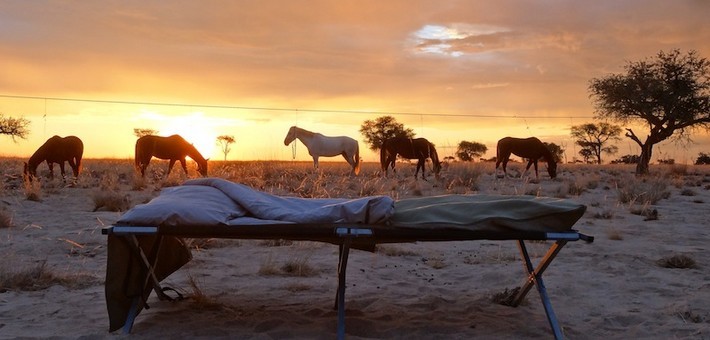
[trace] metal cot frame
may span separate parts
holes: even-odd
[[[345,339],[345,288],[347,263],[350,249],[373,250],[375,245],[386,243],[432,242],[476,240],[513,240],[517,242],[526,275],[524,281],[510,301],[509,306],[517,307],[535,285],[538,291],[553,334],[556,339],[564,339],[563,332],[552,307],[542,276],[545,271],[561,250],[568,242],[581,240],[592,243],[595,238],[572,230],[564,232],[478,231],[463,230],[448,226],[429,226],[432,228],[420,228],[394,227],[382,225],[334,224],[271,224],[265,225],[227,226],[222,225],[193,227],[179,226],[168,227],[116,225],[104,228],[102,234],[123,237],[133,249],[133,256],[138,256],[145,272],[143,292],[150,286],[161,300],[169,299],[154,272],[155,267],[159,260],[157,256],[163,237],[168,236],[191,238],[275,239],[318,241],[339,245],[339,255],[337,271],[338,283],[335,305],[337,312],[337,339]],[[544,240],[554,241],[538,264],[534,265],[527,250],[525,241]],[[128,316],[122,329],[124,333],[130,333],[136,318],[141,309],[146,306],[147,295],[133,298]],[[140,246],[138,238],[142,236],[157,236],[151,252],[147,255]]]

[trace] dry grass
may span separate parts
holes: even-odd
[[[278,265],[271,254],[261,263],[258,273],[261,275],[270,276],[276,275],[279,275],[281,272],[278,266]]]
[[[188,281],[191,291],[188,296],[188,297],[192,303],[192,307],[201,310],[232,310],[228,306],[220,302],[216,299],[204,293],[200,285],[193,275],[188,275]]]
[[[302,257],[298,257],[290,259],[280,268],[285,275],[289,276],[308,277],[317,275],[318,272],[319,271],[309,264],[309,256]]]
[[[13,221],[13,215],[11,211],[10,211],[6,208],[2,207],[1,209],[0,207],[0,229],[9,228],[13,227],[14,226]]]
[[[124,211],[128,210],[131,206],[130,197],[117,191],[111,190],[95,190],[92,194],[92,199],[94,203],[94,207],[93,212],[97,211],[101,209],[108,211],[112,211],[117,212]]]
[[[38,202],[42,202],[42,196],[41,185],[38,180],[31,180],[25,179],[23,182],[24,195],[26,200]]]
[[[667,199],[670,195],[670,191],[668,190],[669,182],[667,178],[655,176],[651,176],[639,178],[632,176],[628,176],[617,182],[618,199],[620,203],[629,203],[656,204],[662,199]]]
[[[42,290],[57,284],[64,286],[71,289],[79,289],[95,285],[100,283],[98,279],[92,276],[84,274],[61,274],[53,271],[48,268],[45,260],[35,266],[19,270],[9,270],[6,266],[0,267],[0,292],[11,290],[22,291],[35,291]]]
[[[697,264],[696,264],[695,260],[687,255],[679,254],[680,255],[675,255],[667,257],[662,258],[657,261],[658,265],[665,268],[670,268],[689,269],[698,268]]]

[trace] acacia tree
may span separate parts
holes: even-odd
[[[465,141],[460,141],[457,149],[456,156],[462,161],[472,161],[480,157],[488,151],[487,146],[481,143]]]
[[[619,126],[603,122],[598,124],[590,123],[573,126],[571,128],[571,136],[575,139],[575,143],[582,148],[578,153],[587,161],[592,157],[596,157],[596,164],[602,164],[601,153],[611,154],[617,153],[618,149],[615,145],[605,146],[605,144],[611,140],[620,140],[619,136],[623,129]]]
[[[556,162],[562,161],[565,150],[563,147],[552,142],[548,143],[549,142],[543,142],[543,143],[548,149],[552,154]]]
[[[134,128],[134,135],[139,138],[148,135],[156,135],[158,134],[158,130],[153,129],[141,128]]]
[[[360,132],[364,137],[364,140],[372,151],[376,151],[380,149],[384,140],[395,137],[403,137],[412,138],[415,134],[411,128],[405,128],[403,124],[397,122],[395,118],[391,116],[382,116],[372,120],[367,120],[361,125]]]
[[[12,138],[13,142],[16,142],[16,137],[26,139],[29,132],[28,127],[30,123],[28,119],[22,118],[5,117],[3,114],[0,114],[0,134],[8,135]]]
[[[221,135],[216,138],[216,141],[224,155],[224,160],[225,162],[227,158],[227,154],[231,151],[231,144],[235,143],[235,139],[234,136],[228,135]]]
[[[626,136],[642,147],[636,169],[636,175],[648,174],[654,144],[670,138],[683,142],[690,142],[690,134],[695,127],[710,128],[710,63],[706,58],[702,58],[694,51],[683,54],[677,49],[667,53],[661,51],[654,58],[626,64],[624,74],[615,74],[590,80],[589,88],[598,117],[624,123],[632,121],[641,121],[647,124],[649,132],[644,141],[630,128],[626,128]]]

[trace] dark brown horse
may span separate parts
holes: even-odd
[[[411,159],[418,159],[417,167],[414,175],[416,179],[420,167],[422,171],[422,179],[426,180],[425,175],[425,162],[426,158],[431,158],[433,165],[433,171],[437,179],[441,168],[441,166],[434,144],[423,138],[418,138],[414,139],[405,137],[396,137],[387,139],[383,143],[380,152],[380,157],[382,169],[387,177],[388,168],[391,166],[394,172],[396,156],[399,155],[404,158]]]
[[[197,171],[203,176],[207,176],[207,161],[197,150],[194,146],[178,135],[174,135],[167,137],[148,135],[139,138],[136,143],[135,148],[135,164],[136,168],[140,169],[141,175],[145,177],[145,171],[152,157],[170,160],[167,175],[170,173],[176,161],[180,161],[182,167],[187,175],[186,158],[188,156],[196,162],[198,166]]]
[[[72,136],[62,137],[55,135],[47,140],[42,146],[40,146],[24,165],[23,173],[30,180],[38,175],[36,174],[38,165],[44,161],[47,163],[50,173],[50,178],[54,179],[53,170],[53,163],[59,164],[62,177],[65,178],[65,173],[64,162],[67,160],[72,169],[74,177],[78,177],[80,170],[83,153],[83,143],[78,137]]]
[[[509,160],[511,153],[522,158],[528,159],[528,163],[523,174],[534,164],[536,179],[538,178],[538,159],[544,159],[548,164],[547,169],[548,173],[552,179],[556,178],[557,163],[551,152],[538,138],[533,137],[522,139],[523,138],[506,137],[499,140],[497,144],[496,176],[498,172],[498,167],[502,162],[502,166],[504,174],[503,177],[507,176],[506,166]]]

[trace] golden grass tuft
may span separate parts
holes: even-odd
[[[38,202],[42,202],[42,195],[41,186],[40,182],[36,179],[31,181],[26,178],[23,182],[23,189],[24,195],[26,200]]]
[[[662,199],[666,199],[670,197],[670,191],[667,190],[669,184],[668,179],[656,176],[639,178],[631,176],[627,176],[617,182],[618,199],[620,203],[633,203],[656,204]]]
[[[92,194],[92,199],[94,203],[94,207],[93,212],[97,211],[101,209],[108,211],[119,212],[128,210],[131,206],[130,197],[119,192],[111,190],[95,190]]]

